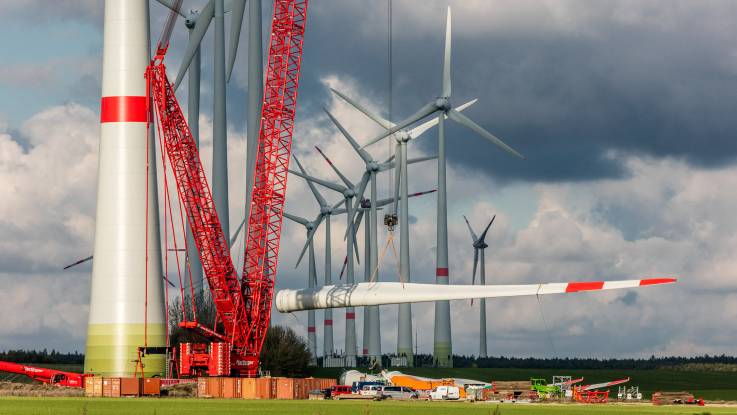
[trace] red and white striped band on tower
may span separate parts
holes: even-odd
[[[146,107],[146,96],[109,96],[101,98],[100,123],[125,122],[147,122]]]

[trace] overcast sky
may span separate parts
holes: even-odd
[[[516,159],[452,122],[448,127],[450,275],[452,283],[470,283],[473,250],[461,215],[466,214],[477,229],[494,214],[498,216],[487,239],[487,282],[508,284],[678,275],[678,285],[623,292],[488,301],[490,355],[628,357],[656,355],[734,354],[737,332],[730,323],[737,320],[737,162],[737,118],[731,113],[737,106],[737,3],[730,1],[453,1],[453,101],[479,100],[466,114],[527,156],[526,162]],[[0,72],[0,282],[2,288],[0,348],[50,348],[84,351],[91,266],[61,272],[62,265],[91,254],[94,238],[103,2],[94,0],[44,1],[0,0],[0,50],[4,51]],[[310,5],[293,150],[313,174],[332,180],[338,179],[312,148],[318,144],[353,181],[362,175],[361,161],[324,115],[326,106],[363,143],[377,132],[374,124],[328,93],[333,86],[393,120],[402,119],[439,94],[446,1],[393,0],[393,93],[389,96],[387,1],[313,0]],[[243,217],[246,95],[246,41],[244,36],[228,97],[231,225]],[[411,201],[412,281],[434,282],[435,194]],[[306,286],[306,262],[295,270],[294,263],[304,241],[304,229],[289,222],[284,227],[277,288]],[[452,303],[454,352],[478,354],[478,303]],[[212,36],[205,38],[201,129],[202,157],[208,172],[211,164],[211,88]],[[300,178],[290,178],[287,211],[312,219],[319,209]],[[426,304],[412,306],[420,352],[432,352],[433,307]],[[432,162],[410,167],[410,191],[435,189],[436,165]],[[389,352],[396,348],[396,306],[382,307],[382,351]],[[436,154],[437,132],[433,129],[409,146],[410,158]],[[186,29],[178,22],[167,59],[174,73],[186,44]],[[344,218],[333,218],[334,272],[342,262]],[[275,314],[273,319],[306,335],[306,313]],[[396,263],[391,252],[382,265],[380,279],[396,280]],[[153,38],[157,38],[166,11],[152,1]],[[343,348],[344,313],[335,313],[336,347]],[[324,233],[316,235],[318,273],[322,279]],[[388,143],[369,148],[376,158],[388,157]],[[389,176],[381,176],[380,194],[388,197]],[[268,21],[272,2],[264,1],[264,18]],[[199,7],[205,0],[185,1],[185,7]],[[358,312],[358,338],[361,346],[362,312]],[[338,202],[340,196],[325,189],[327,199]],[[322,324],[318,324],[318,349],[322,350]],[[384,245],[387,233],[382,228],[378,244]],[[179,99],[186,104],[186,84]],[[364,278],[361,264],[356,279]]]

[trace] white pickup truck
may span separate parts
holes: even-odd
[[[454,386],[438,386],[433,388],[429,395],[429,400],[456,400],[460,399],[460,391],[458,387]]]

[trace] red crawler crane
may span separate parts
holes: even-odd
[[[222,334],[195,321],[183,321],[180,325],[210,339],[211,345],[184,344],[180,345],[180,377],[206,372],[215,376],[230,375],[253,376],[257,373],[259,357],[270,319],[288,171],[308,0],[275,0],[269,51],[254,185],[249,217],[242,280],[238,279],[217,214],[195,143],[167,76],[163,61],[167,50],[175,13],[170,16],[158,45],[157,52],[146,73],[164,144],[176,181],[178,194],[186,213],[216,308],[218,320],[222,325]]]

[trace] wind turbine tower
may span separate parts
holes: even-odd
[[[372,140],[368,143],[376,142],[387,136],[391,135],[437,112],[438,128],[438,177],[437,218],[436,271],[436,284],[448,285],[450,277],[448,261],[447,195],[446,164],[445,119],[449,119],[473,131],[507,152],[524,160],[522,155],[471,119],[460,112],[461,107],[453,106],[451,98],[451,11],[448,6],[446,20],[445,43],[442,74],[442,90],[440,95],[427,103],[415,113]],[[434,359],[437,365],[443,367],[452,367],[452,344],[450,318],[450,306],[449,301],[435,301]],[[411,336],[411,332],[403,334]]]
[[[106,0],[104,8],[104,39],[97,207],[89,319],[84,372],[107,376],[134,376],[138,346],[165,346],[166,333],[162,279],[155,149],[152,129],[147,128],[146,81],[143,75],[149,62],[149,2],[145,0]],[[149,355],[143,359],[148,375],[164,375],[164,355]]]
[[[480,285],[486,285],[485,274],[485,250],[488,246],[485,241],[486,236],[495,219],[495,214],[479,237],[475,234],[467,218],[464,215],[464,219],[467,225],[473,241],[474,254],[472,280],[472,285],[475,285],[475,281],[476,271],[480,260]],[[487,344],[486,321],[486,299],[482,297],[479,301],[480,309],[480,325],[479,334],[480,338],[479,349],[479,357],[483,358],[487,357]]]

